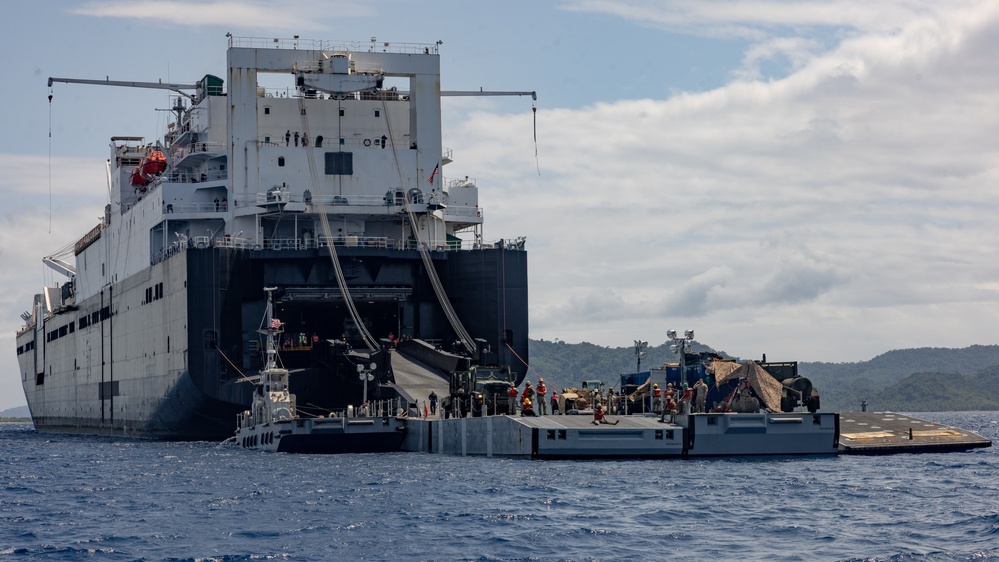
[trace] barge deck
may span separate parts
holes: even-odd
[[[888,412],[850,412],[840,414],[840,429],[839,444],[840,452],[846,454],[867,454],[876,455],[902,453],[962,451],[971,449],[988,447],[992,444],[990,440],[972,432],[907,415]]]

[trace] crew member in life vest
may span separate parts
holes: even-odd
[[[653,395],[654,399],[653,404],[653,411],[656,413],[661,413],[663,410],[662,396],[662,392],[658,385],[659,384],[653,384]]]
[[[524,396],[521,409],[521,415],[530,417],[535,415],[531,399]]]
[[[511,383],[509,386],[508,395],[508,411],[509,415],[516,415],[516,405],[519,394],[515,386]]]
[[[682,384],[683,391],[682,396],[680,400],[681,408],[684,414],[690,414],[692,402],[694,398],[694,394],[693,389],[689,387],[687,383]]]
[[[539,407],[540,415],[547,415],[547,404],[546,399],[547,389],[544,380],[540,377],[536,393]]]
[[[672,395],[667,394],[665,401],[665,407],[660,418],[660,422],[665,422],[668,414],[670,423],[675,422],[675,416],[677,412],[677,406],[675,401]]]
[[[559,403],[559,397],[557,391],[553,390],[551,398],[551,405],[552,415],[560,414]]]
[[[606,419],[602,407],[599,403],[594,406],[594,418],[592,423],[595,425],[606,424],[616,425],[620,421],[618,420],[612,422]]]
[[[528,398],[533,401],[535,397],[535,391],[530,382],[526,380],[525,387],[522,393],[522,398]]]

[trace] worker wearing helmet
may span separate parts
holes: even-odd
[[[509,386],[508,395],[508,411],[509,415],[515,415],[518,395],[519,394],[515,386],[511,383]]]
[[[690,414],[693,400],[694,398],[694,392],[692,388],[691,389],[685,381],[682,385],[682,394],[680,400],[680,410],[685,414]]]
[[[537,398],[539,407],[540,415],[546,415],[547,411],[547,403],[546,399],[547,389],[545,384],[544,379],[539,377],[538,386],[536,390]]]
[[[606,424],[616,425],[620,421],[618,420],[612,422],[606,419],[603,410],[602,406],[598,403],[594,408],[594,418],[592,423],[595,425]]]
[[[522,401],[521,411],[521,415],[530,417],[535,415],[532,402],[529,397],[524,397]]]

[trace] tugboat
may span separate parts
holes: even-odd
[[[258,332],[266,336],[266,367],[261,370],[257,381],[246,377],[248,382],[257,382],[251,408],[238,416],[235,440],[241,447],[276,452],[303,453],[352,453],[396,451],[400,449],[405,433],[404,416],[391,415],[392,401],[383,401],[369,406],[366,395],[360,409],[348,408],[342,411],[331,411],[327,417],[307,417],[296,408],[296,396],[289,392],[289,370],[278,365],[277,342],[283,331],[281,320],[273,317],[273,293],[277,287],[263,289],[269,294],[266,315]],[[358,370],[362,378],[368,377],[376,367],[367,368],[361,363]]]

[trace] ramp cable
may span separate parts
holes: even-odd
[[[533,123],[533,127],[535,150],[536,168],[540,177],[540,170],[538,154],[537,127],[537,123],[536,119],[537,115],[537,111],[536,102],[532,102]]]
[[[52,145],[52,107],[53,91],[50,85],[50,92],[48,96],[49,106],[48,148],[48,184],[49,206],[49,226],[48,233],[51,234],[52,230],[52,182],[51,173],[52,167],[51,163]]]
[[[540,378],[544,378],[540,373],[529,364],[521,358],[510,344],[509,342],[504,342],[504,344],[513,354],[517,359],[531,371],[535,373]]]

